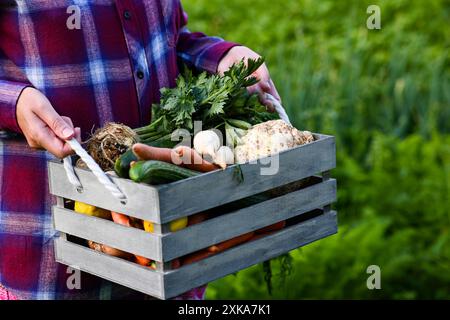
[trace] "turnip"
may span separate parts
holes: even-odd
[[[217,134],[212,130],[205,130],[207,131],[202,131],[196,134],[194,138],[194,149],[201,155],[208,155],[213,158],[216,152],[220,147],[220,140]]]
[[[109,123],[101,129],[96,130],[91,138],[87,142],[86,149],[91,156],[104,171],[114,170],[115,161],[133,145],[137,142],[138,138],[137,134],[130,128],[125,125],[117,123]]]
[[[234,154],[230,147],[224,146],[223,146],[218,149],[213,158],[213,163],[214,163],[218,165],[223,169],[224,169],[228,166],[226,165],[234,164]]]

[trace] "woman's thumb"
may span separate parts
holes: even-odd
[[[58,137],[62,139],[67,140],[71,138],[75,135],[75,132],[72,125],[72,128],[62,117],[58,116],[52,121],[51,126],[51,128]]]

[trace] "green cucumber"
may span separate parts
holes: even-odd
[[[129,174],[130,166],[131,162],[136,161],[138,160],[136,156],[132,151],[133,150],[129,149],[116,160],[114,169],[118,176],[122,178],[129,178]]]
[[[151,160],[146,161],[140,161],[136,162],[130,170],[129,173],[130,178],[135,182],[144,183],[155,185],[168,183],[199,175],[200,173],[195,171],[183,168],[169,163],[159,161]]]

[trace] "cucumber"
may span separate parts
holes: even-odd
[[[159,161],[151,160],[146,161],[140,161],[134,164],[134,166],[130,169],[129,174],[130,178],[135,182],[144,183],[155,185],[168,183],[199,175],[201,173],[191,170],[180,167],[169,163]]]
[[[139,161],[130,148],[128,151],[127,151],[116,160],[114,169],[118,176],[122,178],[129,178],[130,164],[134,161]],[[144,143],[150,146],[162,148],[172,148],[179,142],[170,140],[170,136],[168,137],[166,136],[162,138],[151,142]]]
[[[127,151],[116,160],[114,168],[118,176],[122,178],[129,178],[129,174],[130,166],[131,162],[136,161],[138,160],[136,156],[132,151],[130,148],[128,151]]]

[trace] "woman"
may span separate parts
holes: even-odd
[[[47,192],[46,161],[53,156],[62,158],[73,153],[64,141],[70,138],[85,139],[93,128],[112,121],[121,122],[135,128],[150,122],[151,104],[158,101],[160,88],[175,85],[179,61],[199,70],[223,73],[234,63],[243,59],[259,57],[256,53],[245,47],[199,33],[191,33],[186,28],[187,19],[179,0],[96,0],[92,1],[64,0],[45,1],[41,0],[19,1],[10,0],[0,6],[0,129],[16,134],[23,139],[1,138],[0,143],[0,283],[0,298],[39,299],[107,299],[144,298],[139,293],[83,273],[81,289],[68,289],[66,283],[70,274],[65,266],[56,263],[53,251],[53,240],[57,235],[52,227],[50,210],[53,200]],[[265,65],[254,74],[262,81],[251,89],[262,94],[268,92],[278,97]],[[203,298],[205,288],[199,288],[179,297],[190,299]]]

